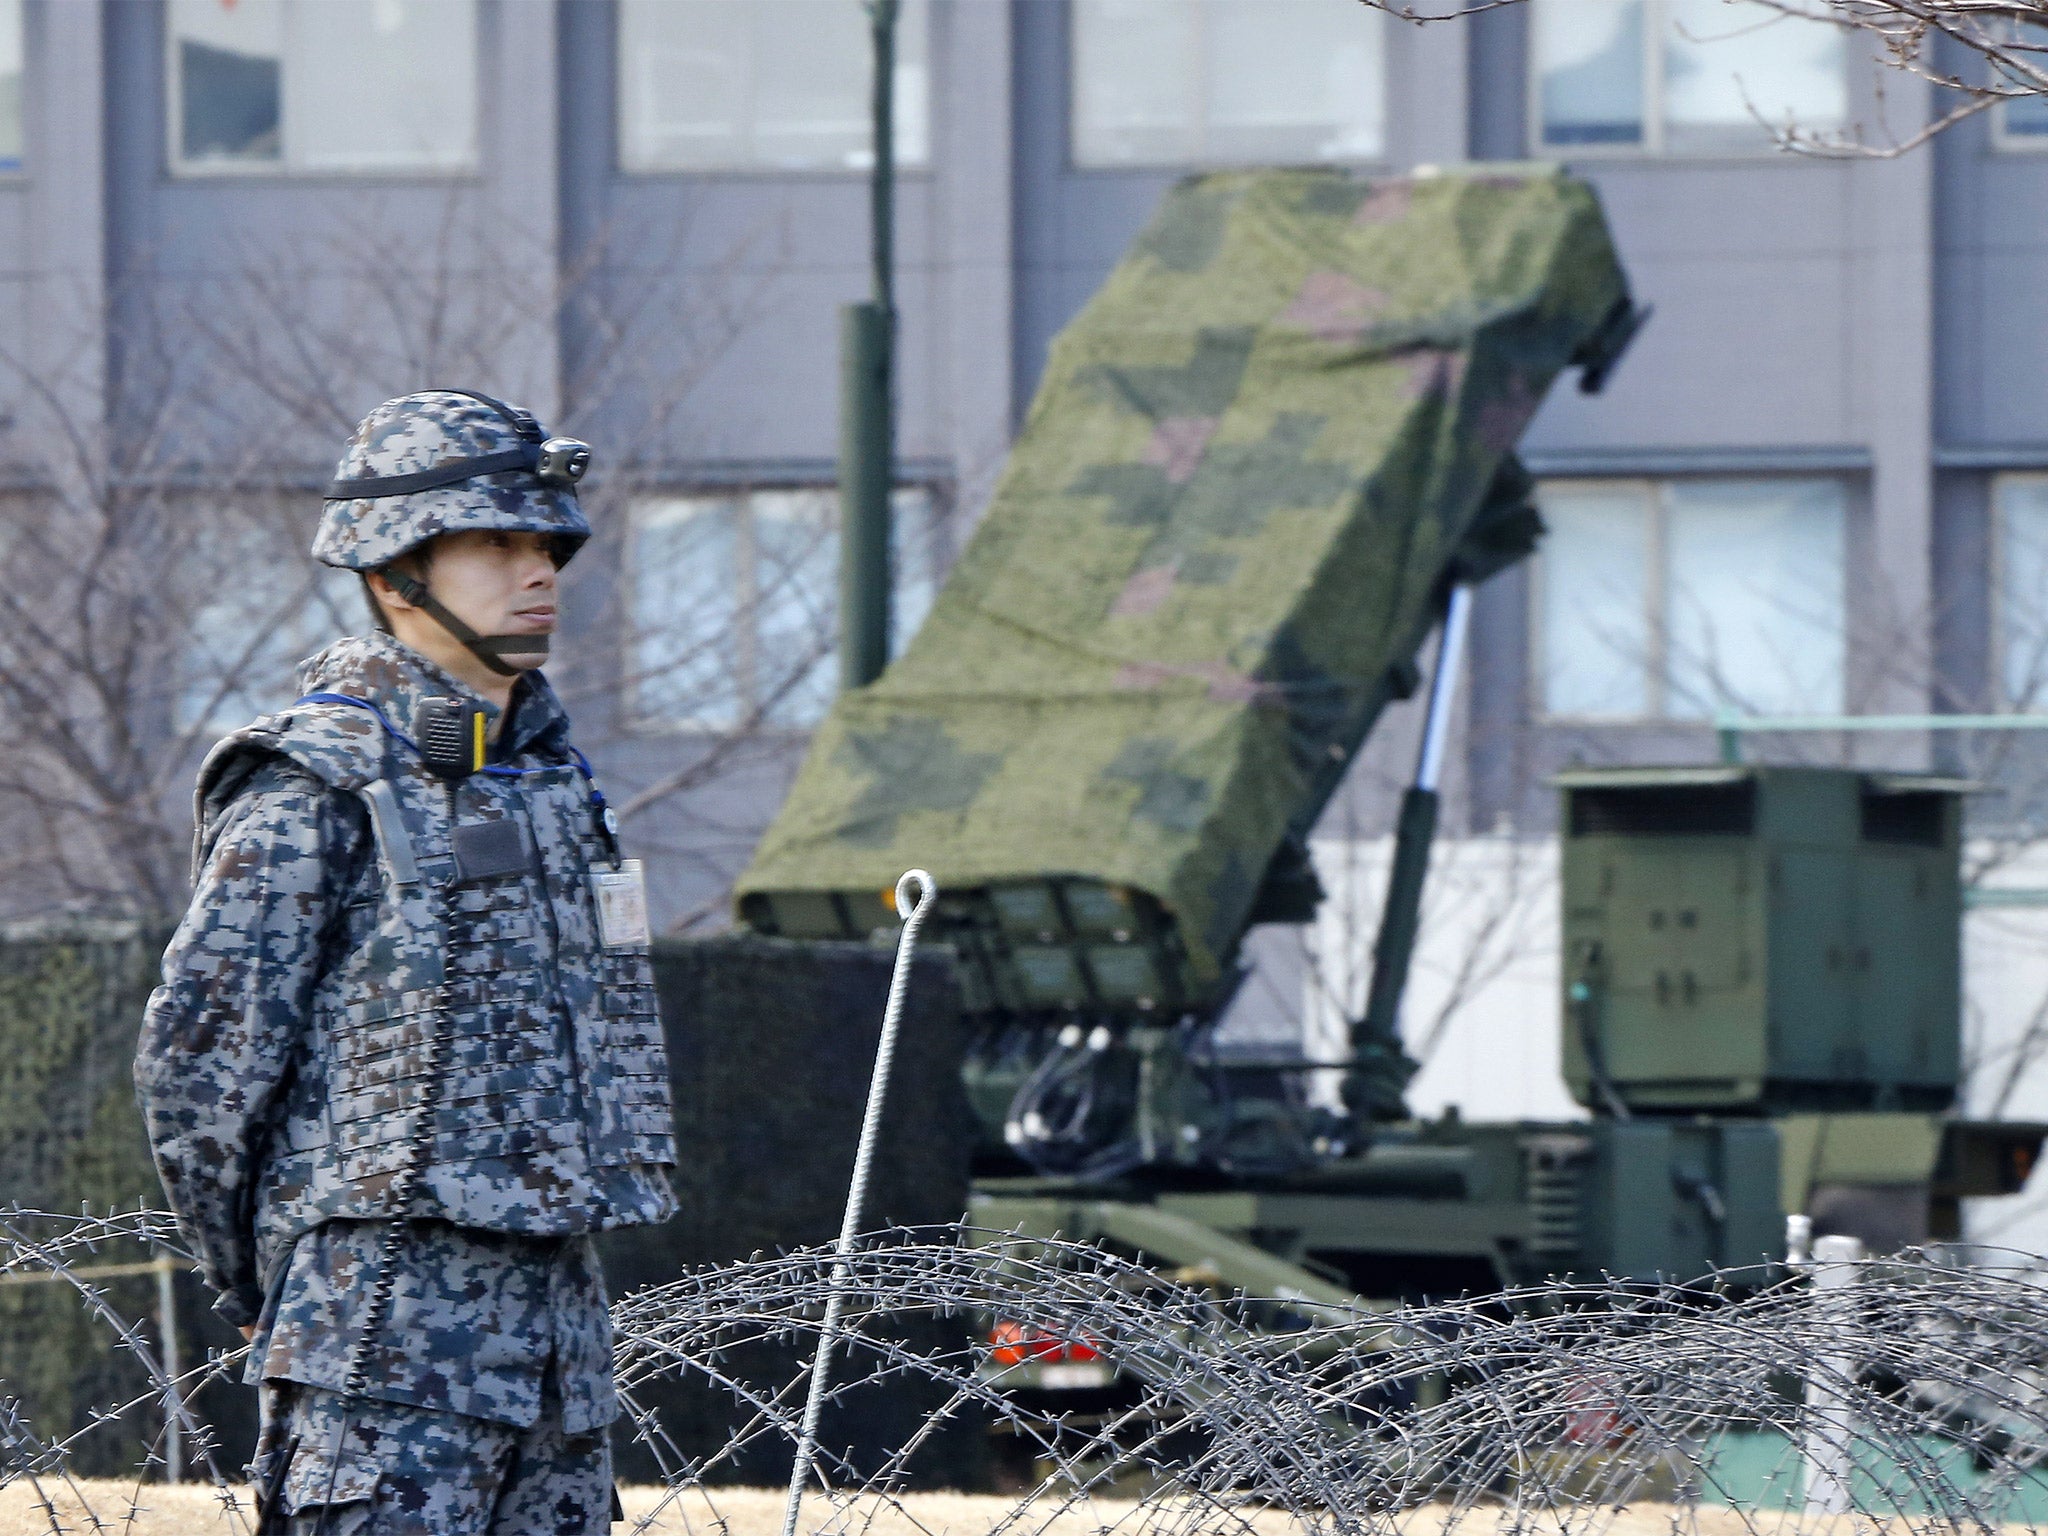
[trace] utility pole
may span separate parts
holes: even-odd
[[[893,74],[898,0],[862,0],[870,22],[873,54],[871,212],[872,298],[841,308],[841,406],[839,464],[841,503],[840,646],[842,691],[871,683],[888,664],[891,582],[890,496],[893,486],[893,345],[896,319],[893,301]]]

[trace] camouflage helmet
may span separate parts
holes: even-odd
[[[564,564],[591,535],[575,489],[589,461],[589,447],[573,439],[548,437],[532,413],[468,390],[428,390],[389,400],[375,408],[357,427],[324,494],[325,506],[312,548],[313,557],[329,565],[359,571],[377,570],[440,534],[468,530],[522,531],[552,535],[558,542],[557,564]]]

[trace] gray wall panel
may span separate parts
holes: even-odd
[[[1468,50],[1465,20],[1443,20],[1420,26],[1397,23],[1390,19],[1383,20],[1388,78],[1387,92],[1386,159],[1389,167],[1455,163],[1467,159],[1469,131],[1466,62]]]
[[[1936,533],[1931,552],[1931,577],[1935,600],[1936,708],[1971,713],[1997,707],[1995,679],[1991,665],[1993,568],[1988,477],[1980,473],[1948,472],[1936,476]]]
[[[1837,444],[1854,439],[1844,379],[1850,355],[1844,261],[1837,257],[1752,254],[1739,260],[1638,255],[1630,251],[1631,228],[1616,218],[1635,297],[1656,310],[1600,396],[1585,396],[1567,382],[1552,391],[1525,440],[1533,452],[1592,445]]]
[[[1973,417],[1954,421],[1954,442],[2048,443],[2048,413],[2044,413],[2044,395],[2048,395],[2048,249],[2038,245],[2032,249],[2009,247],[1989,249],[1973,261],[1959,263],[1958,284],[1971,300],[1982,349],[1965,397],[1975,394]],[[2048,199],[2048,185],[2035,195]]]
[[[1937,182],[1935,327],[1936,343],[1934,402],[1936,438],[1943,445],[1985,441],[1986,384],[1983,363],[1987,322],[1982,251],[1969,233],[1980,183],[1969,160],[1944,158]]]
[[[599,228],[582,236],[603,250],[603,289],[622,356],[609,359],[612,371],[655,380],[701,376],[684,427],[662,446],[665,458],[826,456],[836,452],[838,308],[869,295],[866,184],[850,178],[810,178],[788,182],[751,178],[620,177]],[[924,456],[941,446],[930,408],[934,336],[929,181],[906,181],[899,197],[897,293],[900,316],[899,451]]]
[[[38,248],[37,233],[56,233],[48,220],[36,220],[35,214],[44,210],[35,206],[34,188],[24,182],[0,182],[0,276],[23,277],[35,271],[50,271],[52,254]]]
[[[1596,184],[1628,258],[1672,256],[1752,259],[1843,254],[1847,247],[1854,165],[1770,154],[1743,160],[1695,160],[1679,158],[1589,159],[1572,165]]]
[[[1516,160],[1525,154],[1527,112],[1526,39],[1528,18],[1525,6],[1515,5],[1477,12],[1466,25],[1468,82],[1467,97],[1469,154],[1476,160]]]
[[[1982,188],[1977,210],[1981,219],[1981,244],[1988,249],[2025,250],[2040,258],[2048,246],[2048,150],[1992,150],[1987,144],[1977,157],[1976,177]]]
[[[934,314],[932,450],[952,458],[963,517],[977,516],[1008,449],[1012,412],[1015,288],[1012,269],[1014,210],[1014,113],[1010,98],[1013,75],[1010,5],[989,0],[948,0],[933,12],[934,53],[949,62],[935,88],[934,142],[940,146],[931,191],[929,259],[944,281],[944,305]]]

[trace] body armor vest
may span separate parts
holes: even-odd
[[[666,1060],[647,947],[606,948],[600,943],[590,873],[611,863],[591,821],[587,784],[572,763],[505,778],[477,775],[452,786],[433,776],[368,713],[337,705],[304,705],[260,720],[217,745],[200,775],[197,856],[204,857],[220,817],[251,770],[275,753],[366,805],[376,844],[375,900],[351,899],[342,913],[255,1193],[259,1229],[299,1232],[328,1219],[391,1216],[393,1191],[418,1142],[430,1140],[407,1213],[500,1232],[559,1234],[666,1220],[675,1202],[662,1168],[675,1160]]]

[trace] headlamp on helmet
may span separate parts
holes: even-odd
[[[495,453],[451,459],[409,473],[338,478],[328,484],[323,499],[331,501],[365,500],[410,495],[486,475],[524,470],[550,488],[573,489],[589,468],[592,448],[581,440],[565,437],[543,437],[542,429],[532,413],[472,391],[448,391],[482,402],[509,424],[519,440],[516,446]]]
[[[591,450],[588,444],[573,438],[551,437],[540,444],[533,472],[544,484],[572,487],[582,479],[590,463]]]

